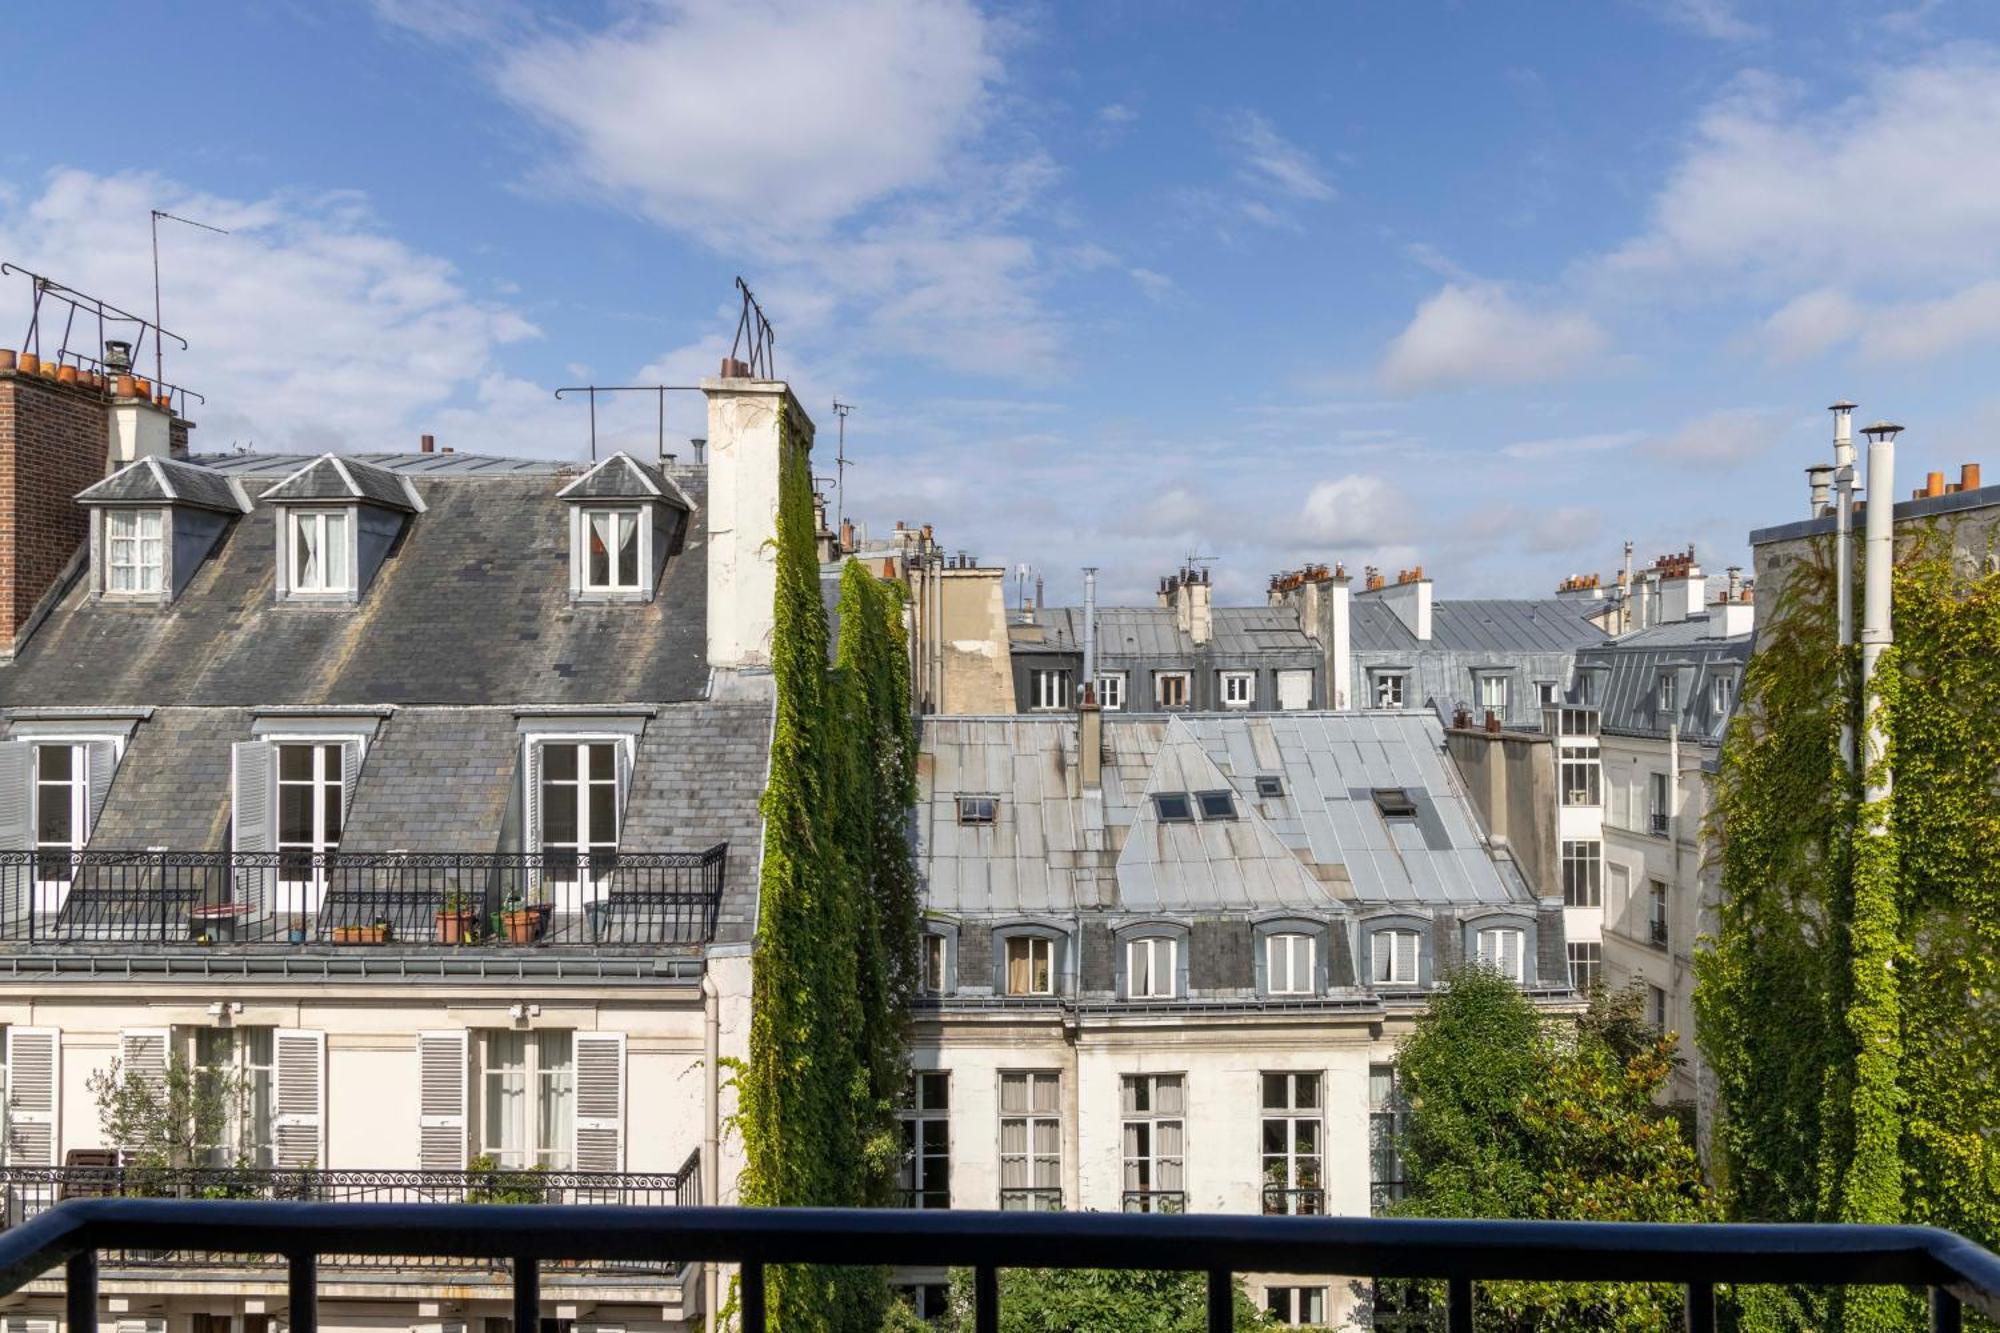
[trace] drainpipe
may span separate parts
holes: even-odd
[[[1882,764],[1886,746],[1879,700],[1871,692],[1883,652],[1893,644],[1892,609],[1894,470],[1895,440],[1902,427],[1879,421],[1863,430],[1869,439],[1867,491],[1869,499],[1865,514],[1863,619],[1860,637],[1862,678],[1865,704],[1865,818],[1871,833],[1887,833],[1887,802],[1892,792],[1892,776]]]
[[[1856,458],[1851,429],[1851,419],[1855,404],[1842,399],[1828,409],[1834,413],[1834,465],[1838,644],[1844,657],[1854,642],[1853,604],[1852,515]],[[1843,710],[1840,749],[1843,766],[1851,775],[1854,765],[1854,730],[1851,710]]]
[[[704,1012],[704,1096],[705,1106],[702,1154],[702,1202],[710,1207],[719,1205],[720,1164],[719,1159],[720,1125],[719,1092],[719,995],[712,975],[704,970],[702,985]],[[704,1333],[716,1333],[720,1290],[720,1271],[718,1263],[710,1262],[704,1265]]]

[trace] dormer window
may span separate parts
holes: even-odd
[[[289,553],[288,588],[297,596],[347,596],[356,586],[352,567],[351,512],[346,509],[331,510],[288,510],[284,516],[289,532],[285,547]]]
[[[589,508],[583,511],[586,549],[582,585],[586,592],[640,591],[642,587],[640,553],[640,512],[636,509]]]
[[[164,524],[162,511],[155,509],[122,509],[108,511],[105,518],[106,562],[105,592],[117,595],[156,595],[164,584]]]

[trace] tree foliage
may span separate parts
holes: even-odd
[[[1207,1279],[1204,1273],[1142,1270],[1010,1269],[1000,1273],[1000,1333],[1202,1333],[1206,1328]],[[974,1326],[971,1270],[954,1270],[948,1316],[934,1327],[942,1333],[970,1333]],[[1253,1305],[1239,1282],[1234,1286],[1235,1328],[1250,1333],[1276,1326],[1270,1318]]]
[[[1401,1147],[1407,1193],[1397,1212],[1417,1216],[1531,1220],[1700,1221],[1713,1215],[1696,1157],[1678,1122],[1655,1101],[1674,1069],[1674,1036],[1644,1030],[1639,992],[1595,993],[1582,1020],[1546,1019],[1512,982],[1490,969],[1475,967],[1455,973],[1435,995],[1397,1057],[1400,1089],[1408,1107]],[[1479,1327],[1492,1330],[1666,1330],[1680,1318],[1681,1296],[1676,1288],[1637,1284],[1559,1284],[1512,1282],[1480,1284]]]
[[[1697,957],[1696,1028],[1720,1092],[1715,1155],[1732,1216],[1748,1221],[1922,1222],[1951,1228],[1991,1246],[2000,1240],[2000,1091],[1991,1075],[2000,1059],[2000,607],[2000,577],[1955,567],[1945,532],[1932,531],[1910,542],[1893,578],[1896,637],[1870,701],[1882,713],[1894,790],[1883,811],[1862,805],[1862,777],[1842,764],[1838,736],[1854,695],[1855,661],[1834,644],[1834,571],[1825,549],[1796,564],[1760,635],[1718,774],[1715,808],[1723,891],[1714,948]],[[1857,1289],[1850,1293],[1782,1292],[1748,1298],[1745,1325],[1763,1328],[1901,1329],[1918,1321],[1915,1302],[1903,1292]]]
[[[770,781],[762,800],[765,828],[749,1056],[736,1075],[746,1166],[740,1191],[745,1204],[772,1206],[858,1206],[882,1204],[890,1197],[898,1155],[893,1107],[906,1074],[908,1014],[917,963],[915,873],[911,849],[900,835],[914,788],[915,752],[898,596],[852,565],[842,579],[840,670],[828,671],[828,622],[820,595],[807,427],[787,406],[782,413],[773,650],[776,697]],[[836,1266],[786,1266],[770,1272],[769,1315],[786,1333],[879,1327],[889,1301],[883,1270]]]
[[[118,1150],[125,1165],[137,1168],[179,1168],[209,1164],[211,1151],[228,1144],[231,1126],[249,1092],[244,1079],[231,1070],[198,1067],[178,1051],[170,1053],[162,1074],[148,1074],[116,1060],[90,1074],[85,1085],[95,1100],[103,1141]]]

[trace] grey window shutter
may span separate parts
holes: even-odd
[[[636,739],[629,744],[622,741],[615,746],[616,791],[614,804],[617,814],[618,823],[617,840],[622,851],[625,812],[630,796],[633,766],[632,753],[637,743]]]
[[[344,829],[349,818],[357,789],[364,755],[363,743],[358,739],[350,739],[342,743],[342,762],[343,800],[342,823]]]
[[[94,836],[111,787],[118,760],[118,750],[115,742],[107,739],[89,741],[86,746],[86,775],[89,821],[85,833],[85,841]]]
[[[469,1086],[466,1031],[421,1031],[417,1037],[419,1064],[419,1169],[458,1171],[466,1168]]]
[[[6,1032],[8,1069],[6,1162],[11,1166],[54,1166],[57,1161],[60,1085],[59,1069],[60,1035],[58,1029],[13,1027]]]
[[[523,784],[523,802],[522,851],[529,855],[521,887],[524,896],[530,900],[538,900],[541,877],[539,857],[543,851],[540,804],[540,786],[542,766],[542,746],[537,740],[524,740],[522,760]]]
[[[126,1076],[139,1078],[152,1085],[156,1094],[164,1094],[167,1085],[171,1031],[166,1028],[123,1029],[120,1034],[120,1061]]]
[[[232,745],[232,811],[233,851],[252,855],[248,864],[239,864],[235,871],[237,901],[245,904],[252,919],[261,919],[269,914],[276,881],[276,862],[257,855],[275,850],[274,809],[274,784],[275,748],[266,741],[246,741]]]
[[[281,1169],[301,1169],[324,1165],[325,1099],[325,1033],[317,1030],[278,1029],[274,1035],[275,1088],[273,1130],[276,1164]]]
[[[0,741],[0,920],[11,927],[25,925],[33,887],[33,872],[29,863],[34,844],[32,820],[33,746],[29,741]]]
[[[623,1126],[625,1067],[625,1034],[577,1032],[573,1039],[575,1086],[573,1169],[584,1172],[615,1172],[623,1170]]]

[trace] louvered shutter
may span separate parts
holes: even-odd
[[[16,1027],[7,1029],[8,1083],[7,1164],[23,1166],[53,1166],[57,1160],[60,1034],[57,1029]]]
[[[1413,983],[1422,981],[1419,971],[1419,959],[1420,935],[1414,931],[1397,931],[1393,936],[1396,955],[1396,975]]]
[[[576,1033],[574,1038],[575,1099],[573,1163],[578,1171],[614,1172],[623,1170],[623,1119],[626,1039],[623,1033]]]
[[[341,745],[343,796],[342,827],[346,827],[356,793],[364,755],[364,744],[358,738],[345,741]]]
[[[542,745],[535,740],[525,740],[522,757],[523,801],[522,850],[528,855],[522,893],[529,900],[539,900],[541,855],[543,851],[540,802],[540,786],[542,766]]]
[[[618,821],[616,841],[622,846],[625,808],[630,796],[633,765],[632,752],[637,742],[621,740],[615,747],[616,790],[614,804]]]
[[[123,1029],[120,1033],[120,1061],[125,1077],[137,1077],[151,1084],[157,1095],[164,1096],[168,1069],[171,1031],[164,1028]]]
[[[110,790],[117,763],[118,754],[116,741],[101,739],[87,742],[85,775],[89,814],[85,837],[86,843],[95,833]]]
[[[57,1333],[58,1324],[55,1318],[12,1315],[5,1318],[5,1333]]]
[[[274,851],[274,790],[275,748],[266,741],[239,742],[232,746],[232,814],[233,848],[237,853],[259,854]],[[239,865],[235,872],[237,901],[246,905],[250,919],[262,919],[270,914],[275,888],[276,866],[260,856],[250,864]]]
[[[464,1170],[467,1160],[468,1086],[467,1033],[463,1030],[418,1033],[420,1087],[419,1166],[426,1170]]]
[[[1502,970],[1508,976],[1518,981],[1525,981],[1522,952],[1524,937],[1524,932],[1517,930],[1509,930],[1501,932],[1502,955]]]
[[[272,1128],[276,1167],[296,1170],[324,1164],[325,1102],[326,1081],[325,1034],[319,1030],[279,1029],[274,1033],[274,1116]]]
[[[122,1318],[116,1321],[116,1333],[165,1333],[166,1321],[163,1316]]]
[[[24,741],[0,742],[0,853],[31,853],[34,846],[32,811],[34,750],[31,743]],[[0,856],[0,919],[5,925],[25,930],[34,879],[28,856]]]

